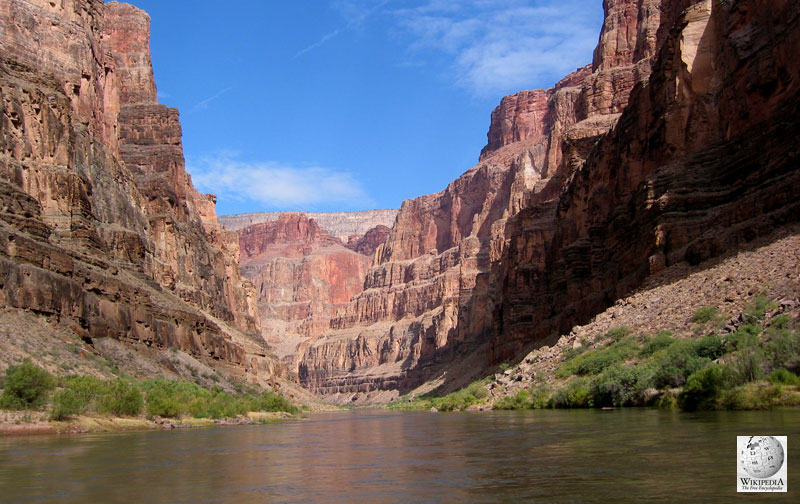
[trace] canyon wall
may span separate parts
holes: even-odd
[[[378,248],[361,293],[337,310],[328,331],[307,346],[298,367],[301,384],[343,400],[380,389],[407,391],[429,378],[477,375],[493,363],[513,357],[526,347],[543,343],[595,314],[641,283],[646,275],[680,261],[697,262],[718,255],[742,242],[770,231],[797,216],[796,90],[798,66],[792,62],[792,49],[799,46],[796,2],[681,0],[605,0],[605,20],[592,64],[578,69],[549,90],[526,91],[505,98],[493,113],[487,143],[476,165],[441,192],[404,202],[385,243]],[[471,364],[455,373],[461,363]]]
[[[553,201],[534,195],[528,208],[519,213],[502,261],[504,275],[502,297],[497,307],[491,354],[496,361],[514,356],[526,346],[566,332],[576,323],[581,323],[637,287],[647,275],[684,260],[694,264],[718,256],[800,217],[800,176],[797,141],[800,130],[800,67],[795,56],[800,43],[800,5],[789,1],[743,0],[735,2],[702,1],[661,1],[661,13],[669,21],[655,31],[658,51],[651,77],[635,87],[616,127],[570,171],[568,182]],[[593,64],[598,68],[623,56],[599,48]],[[601,40],[618,38],[605,29]]]
[[[364,279],[371,264],[375,241],[381,243],[389,229],[381,225],[371,228],[362,238],[356,235],[349,247],[320,227],[316,221],[303,213],[281,213],[276,220],[252,225],[239,230],[242,274],[254,284],[260,313],[262,335],[285,363],[296,373],[298,354],[309,340],[313,340],[329,328],[331,316],[340,306],[362,291]]]
[[[505,248],[508,223],[527,204],[533,194],[557,195],[565,181],[564,165],[576,160],[615,124],[634,84],[647,78],[651,54],[643,49],[636,60],[620,57],[612,63],[585,66],[575,71],[548,90],[525,91],[505,98],[492,114],[487,145],[481,153],[479,164],[450,184],[444,191],[404,202],[385,244],[377,249],[375,266],[368,273],[363,292],[341,309],[331,323],[331,330],[308,347],[299,365],[300,379],[304,385],[322,393],[346,395],[384,389],[405,391],[463,361],[472,361],[478,354],[477,365],[454,374],[479,372],[487,368],[494,321],[493,314],[502,280],[500,261]],[[618,37],[648,37],[654,26],[658,27],[660,12],[656,9],[641,20],[642,29],[621,27]],[[625,10],[609,1],[607,19],[625,18],[634,2],[624,3]]]
[[[197,194],[184,167],[178,112],[158,104],[149,51],[149,16],[129,5],[99,0],[8,0],[0,3],[0,168],[0,302],[7,306],[31,311],[70,329],[88,344],[101,337],[158,348],[174,347],[255,380],[285,373],[256,332],[259,324],[254,292],[243,283],[238,268],[238,236],[217,223],[213,196]]]
[[[303,212],[331,235],[346,243],[354,236],[362,237],[371,229],[377,226],[392,227],[397,214],[397,210],[369,210],[357,212]],[[238,230],[256,224],[277,221],[284,212],[259,212],[255,213],[219,216],[219,222],[230,230]]]

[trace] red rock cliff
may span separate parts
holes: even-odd
[[[797,198],[789,129],[778,136],[772,126],[789,119],[796,72],[787,55],[797,46],[796,3],[753,0],[735,3],[684,0],[605,0],[605,22],[592,64],[577,70],[549,90],[527,91],[505,98],[492,115],[492,122],[479,164],[439,193],[405,201],[367,279],[364,291],[334,316],[330,330],[308,347],[300,363],[300,380],[310,388],[347,399],[354,393],[385,389],[405,391],[491,346],[483,360],[485,366],[587,318],[638,284],[647,273],[672,261],[710,257],[752,235],[763,233],[789,218]],[[774,147],[776,155],[756,161],[760,151],[742,133],[755,126],[766,128],[758,140]],[[729,172],[704,167],[727,148],[736,153],[726,156]],[[737,197],[745,194],[754,215],[741,211]],[[731,223],[738,231],[708,234],[704,230],[717,228]],[[735,159],[749,159],[749,169]],[[786,187],[777,181],[789,174]],[[694,210],[708,213],[699,219]],[[707,184],[722,191],[702,189]]]
[[[340,240],[319,227],[315,220],[302,213],[281,213],[277,220],[253,225],[239,230],[242,274],[255,284],[260,313],[262,333],[286,363],[296,369],[296,357],[308,340],[318,337],[329,327],[331,315],[337,306],[347,302],[362,290],[367,270],[372,263],[371,258],[345,248]]]
[[[662,26],[645,38],[656,40],[657,56],[652,60],[653,70],[647,82],[635,87],[615,128],[594,147],[584,161],[571,168],[567,182],[556,199],[533,198],[530,206],[519,214],[503,261],[504,279],[493,341],[493,357],[498,360],[515,355],[521,348],[567,331],[573,324],[583,322],[638,286],[648,274],[685,260],[693,264],[721,254],[800,217],[800,174],[796,140],[800,127],[800,65],[794,55],[800,44],[800,5],[792,1],[743,0],[739,2],[686,1],[661,1]],[[596,66],[639,52],[640,44],[617,44],[614,51],[597,50]],[[618,40],[619,21],[636,17],[623,9],[607,23],[601,40]]]
[[[263,377],[279,370],[267,356],[265,346],[244,333],[253,333],[257,325],[254,297],[242,285],[238,270],[238,241],[235,234],[223,230],[215,220],[212,197],[197,194],[184,170],[177,111],[157,104],[149,53],[149,17],[132,6],[95,0],[31,1],[10,0],[0,3],[0,191],[3,203],[0,213],[0,302],[54,318],[88,341],[106,337],[160,347],[176,346],[203,359],[223,361]]]

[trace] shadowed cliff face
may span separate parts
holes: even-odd
[[[578,164],[601,136],[614,125],[634,83],[647,78],[651,53],[642,48],[637,55],[620,47],[636,46],[639,37],[646,38],[660,25],[660,11],[642,11],[641,28],[608,24],[614,44],[598,47],[597,63],[576,70],[549,90],[526,91],[505,98],[493,113],[486,146],[482,151],[479,164],[454,181],[444,191],[404,202],[384,245],[377,249],[375,266],[368,273],[364,290],[331,321],[331,331],[308,348],[300,366],[300,382],[320,392],[347,395],[381,388],[407,390],[476,353],[482,354],[479,365],[464,371],[468,374],[481,372],[488,363],[488,347],[493,329],[493,312],[501,282],[500,262],[506,243],[508,221],[526,206],[532,194],[558,195],[565,179],[564,166]],[[625,14],[640,2],[609,2],[609,19],[628,19]]]
[[[100,0],[32,1],[10,0],[0,3],[0,195],[0,303],[47,316],[87,341],[108,337],[160,348],[175,346],[198,357],[229,366],[256,379],[284,372],[266,354],[266,347],[255,334],[258,319],[252,290],[243,286],[238,269],[238,238],[217,224],[213,196],[197,194],[184,167],[178,111],[157,104],[149,50],[149,16],[133,6]]]
[[[348,401],[353,394],[383,389],[407,390],[449,368],[452,372],[466,356],[482,355],[478,369],[460,370],[461,378],[545,340],[592,316],[641,283],[648,274],[685,259],[696,264],[797,217],[797,178],[795,145],[797,66],[789,55],[798,40],[797,3],[754,0],[734,2],[677,0],[605,0],[606,18],[592,64],[577,70],[549,90],[526,91],[505,98],[493,113],[487,143],[478,164],[442,191],[405,202],[365,281],[365,290],[338,311],[326,333],[307,348],[298,368],[303,385]]]
[[[585,163],[576,166],[560,196],[551,203],[535,196],[520,214],[504,259],[504,285],[493,341],[493,357],[498,360],[513,356],[524,346],[552,336],[584,321],[639,285],[647,275],[684,260],[694,264],[723,253],[799,218],[800,174],[796,144],[800,98],[800,66],[793,54],[800,42],[800,7],[797,3],[755,0],[735,2],[662,2],[662,13],[677,13],[661,47],[648,83],[635,88],[616,128],[600,141]]]

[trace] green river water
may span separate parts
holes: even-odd
[[[308,419],[264,425],[180,430],[52,436],[0,437],[0,503],[56,502],[61,503],[170,503],[351,502],[355,503],[526,502],[800,502],[800,409],[786,409],[764,412],[719,412],[683,413],[646,409],[620,409],[611,411],[577,410],[465,413],[354,411],[312,414]],[[788,494],[736,494],[736,435],[788,435]]]

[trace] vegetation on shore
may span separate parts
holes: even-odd
[[[0,395],[0,409],[13,410],[48,410],[50,421],[67,421],[79,415],[89,414],[118,417],[136,417],[144,415],[148,418],[160,417],[167,418],[222,419],[255,412],[284,412],[294,415],[301,410],[284,397],[272,391],[258,391],[239,385],[236,392],[228,392],[218,385],[211,388],[204,388],[192,382],[167,380],[162,378],[139,380],[122,376],[106,380],[86,375],[71,375],[55,377],[29,360],[8,368],[2,384],[3,389]]]
[[[422,395],[412,399],[403,397],[393,402],[389,403],[388,408],[395,410],[419,410],[435,408],[438,411],[455,411],[464,410],[474,405],[486,404],[490,395],[485,385],[488,379],[484,379],[473,383],[463,389],[456,392],[439,397],[434,393]]]
[[[492,409],[591,408],[629,406],[653,406],[690,411],[701,409],[767,409],[778,405],[795,406],[800,404],[800,336],[797,322],[786,314],[775,313],[777,305],[763,296],[754,296],[736,327],[723,330],[727,322],[716,307],[699,307],[691,317],[695,338],[677,338],[667,331],[652,335],[636,335],[623,326],[562,353],[563,359],[548,381],[538,377],[530,386],[493,402]],[[410,399],[402,398],[388,406],[393,409],[436,409],[440,411],[462,410],[474,405],[489,407],[491,399],[485,385],[491,381],[487,378],[457,392],[440,397],[429,394]]]

